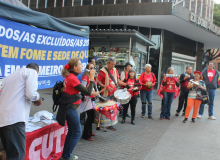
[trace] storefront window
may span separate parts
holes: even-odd
[[[104,47],[94,47],[90,49],[89,57],[94,57],[94,58],[96,62],[97,66],[96,66],[98,70],[99,70],[107,64],[107,60],[109,56],[112,56],[116,58],[116,63],[115,67],[116,67],[119,73],[123,70],[124,70],[125,63],[128,61],[128,57],[129,53],[128,48],[122,48]],[[142,63],[141,58],[141,54],[138,52],[131,52],[131,58],[130,62],[132,62],[133,61],[135,65],[134,67],[136,70],[137,74],[139,74],[141,70],[141,68],[140,68]],[[143,60],[143,64],[145,65],[145,63]]]

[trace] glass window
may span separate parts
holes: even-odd
[[[138,26],[133,26],[127,25],[127,30],[130,29],[130,30],[135,29],[137,32],[138,30]]]
[[[96,5],[103,4],[103,1],[101,0],[94,0],[93,3],[93,5]]]
[[[139,0],[128,0],[128,3],[139,3]]]
[[[107,4],[114,4],[114,0],[105,0],[104,3]]]
[[[125,5],[126,1],[127,0],[116,0],[116,4],[124,3]]]
[[[91,5],[91,0],[83,0],[83,5]]]
[[[98,29],[110,29],[110,25],[98,25]]]
[[[124,29],[124,25],[113,25],[112,24],[111,29]]]

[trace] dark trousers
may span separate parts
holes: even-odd
[[[14,124],[2,127],[0,127],[0,135],[5,152],[6,150],[7,160],[24,160],[26,151],[26,140],[25,123],[23,122],[19,122]]]
[[[94,120],[94,111],[95,110],[91,109],[87,111],[86,110],[87,116],[87,117],[86,121],[84,125],[83,138],[87,139],[90,138],[91,138],[92,128],[92,124]]]
[[[187,91],[181,90],[179,97],[179,102],[178,107],[176,111],[177,112],[179,113],[182,109],[183,107],[183,103],[184,105],[183,113],[184,111],[184,114],[187,106],[187,102],[189,91]]]
[[[137,98],[131,98],[131,101],[130,99],[129,103],[123,105],[123,119],[125,120],[129,106],[130,103],[131,115],[131,119],[134,120],[135,119],[135,115],[137,100]]]
[[[80,122],[83,122],[81,121],[85,122],[86,118],[86,112],[82,112],[81,114],[80,112]]]

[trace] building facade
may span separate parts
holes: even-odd
[[[189,65],[193,67],[193,70],[203,70],[202,64],[204,49],[214,48],[218,48],[220,44],[220,28],[213,24],[213,18],[214,0],[182,0],[178,1],[160,0],[48,0],[44,1],[38,0],[23,0],[23,3],[30,7],[32,9],[49,14],[68,22],[79,25],[88,25],[92,31],[102,30],[115,31],[135,30],[145,36],[156,45],[152,46],[146,46],[146,63],[148,62],[153,66],[152,69],[160,83],[163,74],[166,73],[167,68],[171,66],[175,68],[177,74],[181,74],[185,71],[185,67]],[[96,48],[100,46],[92,46]],[[129,37],[126,41],[129,42]]]

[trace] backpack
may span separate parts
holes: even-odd
[[[57,81],[53,88],[52,98],[53,100],[53,105],[52,109],[54,113],[56,111],[58,106],[59,106],[59,101],[61,97],[63,92],[63,86],[64,88],[63,83],[62,81]]]

